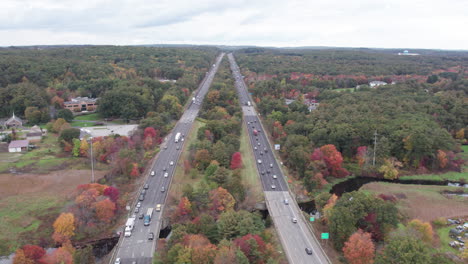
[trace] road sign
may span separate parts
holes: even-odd
[[[280,150],[280,144],[275,144],[275,150]]]
[[[329,233],[321,233],[321,239],[329,239]]]
[[[310,221],[312,222],[316,220],[315,219],[314,217],[310,217]]]

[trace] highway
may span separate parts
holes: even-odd
[[[141,207],[138,213],[134,212],[135,206],[138,201],[134,201],[129,216],[136,214],[135,225],[130,237],[121,237],[116,247],[114,255],[110,263],[114,263],[117,258],[120,258],[121,263],[151,264],[160,230],[162,217],[164,206],[175,169],[184,144],[184,137],[190,132],[194,120],[198,114],[203,100],[212,82],[216,72],[225,53],[221,53],[217,58],[215,63],[207,74],[195,93],[195,100],[193,100],[173,129],[171,134],[167,135],[164,141],[161,145],[161,150],[158,154],[151,168],[146,182],[149,186],[144,199],[141,203]],[[161,211],[154,210],[151,223],[148,227],[143,225],[144,220],[137,217],[141,213],[146,214],[148,208],[155,208],[158,203],[162,205]],[[181,133],[181,138],[177,144],[175,141],[175,137],[177,133]],[[154,232],[154,239],[149,241],[148,237],[150,232]],[[154,176],[151,175],[151,171],[154,171]],[[144,189],[141,185],[140,192]],[[170,165],[172,161],[174,165]]]
[[[292,264],[306,264],[315,263],[320,264],[331,263],[321,247],[318,241],[308,228],[304,218],[295,200],[291,197],[286,180],[272,152],[272,149],[253,104],[239,69],[232,54],[228,54],[228,57],[242,108],[244,117],[246,123],[251,144],[265,195],[266,202],[270,215],[272,218],[289,262]],[[306,254],[306,248],[312,249],[312,255]],[[254,130],[258,132],[256,136]]]

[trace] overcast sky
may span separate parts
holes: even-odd
[[[385,48],[407,48],[468,49],[468,0],[267,0],[71,0],[0,0],[0,46],[58,44],[100,44],[123,45],[148,44],[211,44],[273,46],[279,47],[294,46],[380,47]]]

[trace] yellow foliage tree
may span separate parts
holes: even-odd
[[[87,140],[83,138],[81,141],[80,148],[80,155],[83,157],[88,157],[89,144],[88,144]]]
[[[431,244],[433,242],[433,238],[434,234],[431,224],[427,222],[424,222],[418,219],[413,219],[408,223],[407,227],[408,227],[416,231],[420,234],[422,240],[427,243]]]
[[[73,214],[71,213],[62,213],[55,221],[53,225],[54,229],[53,239],[57,242],[62,243],[69,240],[73,235],[74,237],[75,223],[75,219]]]

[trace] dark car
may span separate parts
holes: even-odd
[[[149,184],[145,184],[144,187],[144,189],[147,189],[145,190],[149,189]]]
[[[151,231],[148,235],[148,240],[153,240],[154,238],[154,233],[152,232]]]
[[[139,199],[139,201],[143,201],[144,199],[145,194],[144,196],[144,194],[140,194]]]
[[[265,171],[261,171],[261,174],[264,175],[265,173]]]
[[[305,247],[305,250],[308,255],[312,255],[313,253],[312,249],[307,247],[306,249]]]
[[[140,214],[139,214],[138,218],[141,219],[143,219],[144,218],[144,214],[142,213]]]

